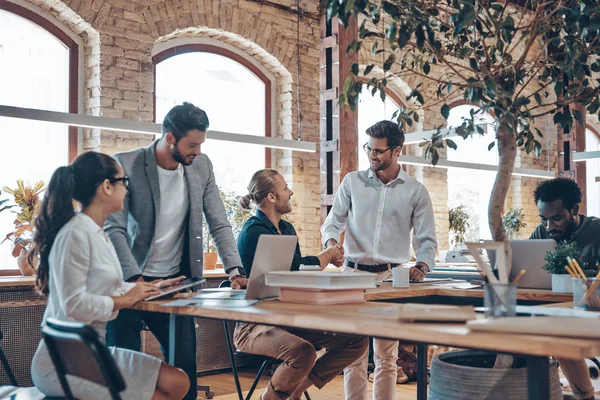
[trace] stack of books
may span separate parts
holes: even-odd
[[[271,272],[266,276],[265,285],[280,288],[280,300],[286,302],[317,304],[329,304],[359,302],[365,302],[364,293],[366,289],[376,288],[376,274],[366,273],[312,272],[291,271],[287,272]]]

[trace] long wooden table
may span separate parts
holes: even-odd
[[[418,361],[420,371],[426,371],[426,354],[427,344],[436,344],[527,356],[529,400],[545,400],[549,399],[548,360],[549,355],[575,359],[600,355],[600,340],[587,340],[576,338],[566,338],[500,333],[472,332],[463,324],[427,323],[402,322],[392,315],[368,312],[374,309],[393,309],[400,306],[393,304],[370,302],[354,304],[319,306],[313,305],[284,303],[277,300],[264,300],[256,305],[242,308],[174,307],[162,305],[172,300],[141,302],[136,308],[140,310],[170,313],[169,363],[174,363],[175,321],[177,315],[198,317],[212,319],[229,320],[299,328],[325,332],[357,335],[414,342],[418,343]],[[417,399],[426,399],[427,393],[426,381],[423,374],[419,374]]]

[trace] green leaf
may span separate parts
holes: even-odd
[[[534,97],[538,105],[541,105],[542,103],[541,96],[540,94],[536,92],[534,95]]]
[[[430,65],[429,62],[425,62],[425,64],[423,66],[423,72],[427,75],[429,74],[431,67],[430,69]]]
[[[530,102],[529,98],[528,98],[524,96],[521,96],[517,98],[513,104],[513,106],[517,109],[518,109],[523,106],[528,105]]]
[[[449,139],[445,139],[445,140],[447,147],[452,148],[454,150],[458,149],[456,144],[453,140]]]
[[[572,113],[573,117],[581,124],[583,123],[582,116],[579,110],[573,110]]]
[[[386,61],[384,62],[383,67],[384,72],[386,72],[390,70],[392,66],[396,59],[396,57],[394,53],[391,53],[388,57]]]
[[[397,42],[400,49],[403,49],[410,40],[412,34],[412,30],[408,27],[404,25],[402,25],[399,31],[398,36],[398,42]]]
[[[386,1],[382,1],[384,2],[382,3],[384,12],[388,14],[394,18],[395,19],[399,19],[401,15],[400,8],[396,5]]]
[[[534,141],[534,149],[536,157],[540,157],[542,153],[542,146],[538,141]]]
[[[469,60],[470,66],[473,70],[479,72],[480,69],[478,61],[474,58],[470,58]]]
[[[350,72],[355,75],[358,75],[359,71],[359,67],[357,63],[353,63],[351,67]]]
[[[444,104],[441,108],[441,113],[445,120],[449,118],[450,107],[446,104]]]
[[[415,34],[417,41],[417,46],[420,48],[418,49],[423,49],[425,42],[425,34],[422,26],[418,26],[416,30],[415,29]]]
[[[415,112],[413,117],[414,117],[415,122],[417,122],[418,123],[420,119],[419,114]]]
[[[495,141],[491,142],[488,146],[488,151],[490,151],[495,145]]]
[[[364,71],[364,76],[366,76],[371,72],[374,67],[374,64],[371,64],[367,66]]]

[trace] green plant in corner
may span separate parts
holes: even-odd
[[[13,210],[12,213],[16,214],[16,218],[14,222],[15,230],[8,233],[0,244],[4,243],[6,240],[10,240],[15,246],[12,253],[13,257],[18,257],[24,249],[27,251],[31,248],[34,222],[36,213],[36,209],[40,200],[40,195],[44,190],[44,181],[39,181],[33,186],[25,185],[23,180],[17,180],[17,187],[13,189],[4,186],[4,191],[14,196],[15,205],[9,207],[16,207],[17,211]]]
[[[469,225],[468,221],[469,217],[465,210],[465,205],[460,205],[456,207],[449,210],[449,229],[452,236],[451,242],[453,243],[453,247],[457,248],[463,243],[464,243]]]
[[[502,222],[507,234],[508,238],[512,239],[516,237],[522,228],[524,228],[528,225],[523,221],[524,215],[521,208],[517,208],[515,209],[510,209],[502,215]]]

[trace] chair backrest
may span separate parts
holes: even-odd
[[[65,376],[67,374],[93,382],[108,388],[114,400],[120,399],[118,393],[124,390],[126,386],[125,382],[114,359],[110,353],[105,343],[94,329],[82,323],[60,321],[55,319],[49,318],[42,330],[42,335],[47,346],[66,398],[73,398]]]

